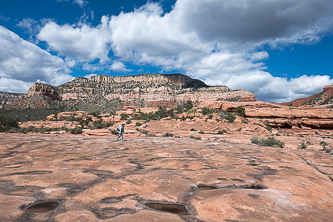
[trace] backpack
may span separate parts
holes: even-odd
[[[116,130],[118,131],[116,132],[121,132],[122,125],[119,125]]]

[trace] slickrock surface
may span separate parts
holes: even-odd
[[[217,137],[208,137],[201,140],[194,140],[187,138],[129,137],[124,141],[115,141],[114,136],[104,137],[57,135],[25,135],[0,133],[0,221],[59,221],[63,222],[84,221],[126,222],[133,221],[171,221],[176,222],[217,221],[330,221],[333,217],[333,156],[320,152],[276,148],[226,142]]]

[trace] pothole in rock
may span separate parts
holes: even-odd
[[[218,189],[218,188],[214,186],[208,185],[207,185],[200,184],[196,186],[201,190],[213,190]]]
[[[258,163],[250,163],[245,165],[252,166],[257,166],[261,164]]]
[[[44,202],[33,204],[26,209],[28,211],[34,213],[45,213],[50,212],[54,210],[60,205],[59,202],[54,201],[50,201],[48,202]]]
[[[145,205],[153,209],[160,211],[168,212],[170,213],[184,215],[191,215],[187,212],[186,207],[180,204],[162,203],[146,203]]]
[[[250,184],[252,185],[247,185],[243,188],[248,189],[257,189],[255,190],[260,189],[266,189],[268,188],[262,185],[256,184]]]

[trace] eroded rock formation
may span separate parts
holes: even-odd
[[[29,89],[28,97],[37,96],[43,96],[51,100],[68,101],[72,101],[71,106],[77,105],[73,101],[80,103],[83,101],[87,103],[91,100],[106,100],[110,101],[120,99],[124,105],[155,106],[161,105],[171,107],[181,101],[191,100],[194,102],[202,102],[207,100],[248,101],[256,101],[254,94],[245,90],[232,90],[225,86],[218,86],[212,87],[199,80],[193,79],[185,75],[177,74],[144,74],[146,75],[128,76],[119,76],[115,77],[98,75],[99,76],[91,76],[89,79],[80,77],[70,82],[57,87],[54,87],[46,84],[36,83]]]

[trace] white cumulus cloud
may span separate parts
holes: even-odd
[[[112,71],[121,72],[129,72],[133,71],[131,69],[127,69],[125,65],[124,64],[124,63],[118,61],[114,61],[110,68]]]
[[[89,27],[86,23],[81,26],[77,27],[74,25],[67,25],[60,26],[53,21],[49,21],[41,30],[37,37],[40,41],[46,41],[50,47],[50,49],[58,52],[63,55],[70,57],[74,57],[81,61],[90,62],[98,59],[102,62],[110,61],[108,54],[110,50],[108,43],[110,43],[109,32],[107,29],[107,18],[103,17],[100,25],[94,28]]]
[[[22,92],[26,92],[26,86],[34,82],[39,81],[46,82],[55,85],[59,85],[72,79],[73,77],[69,75],[70,71],[65,63],[61,58],[52,55],[46,51],[41,49],[37,46],[29,42],[24,40],[14,33],[2,26],[0,26],[0,72],[1,82],[0,91],[5,91],[9,88],[5,84],[14,85],[17,83],[21,83],[22,87],[13,87],[11,91]]]

